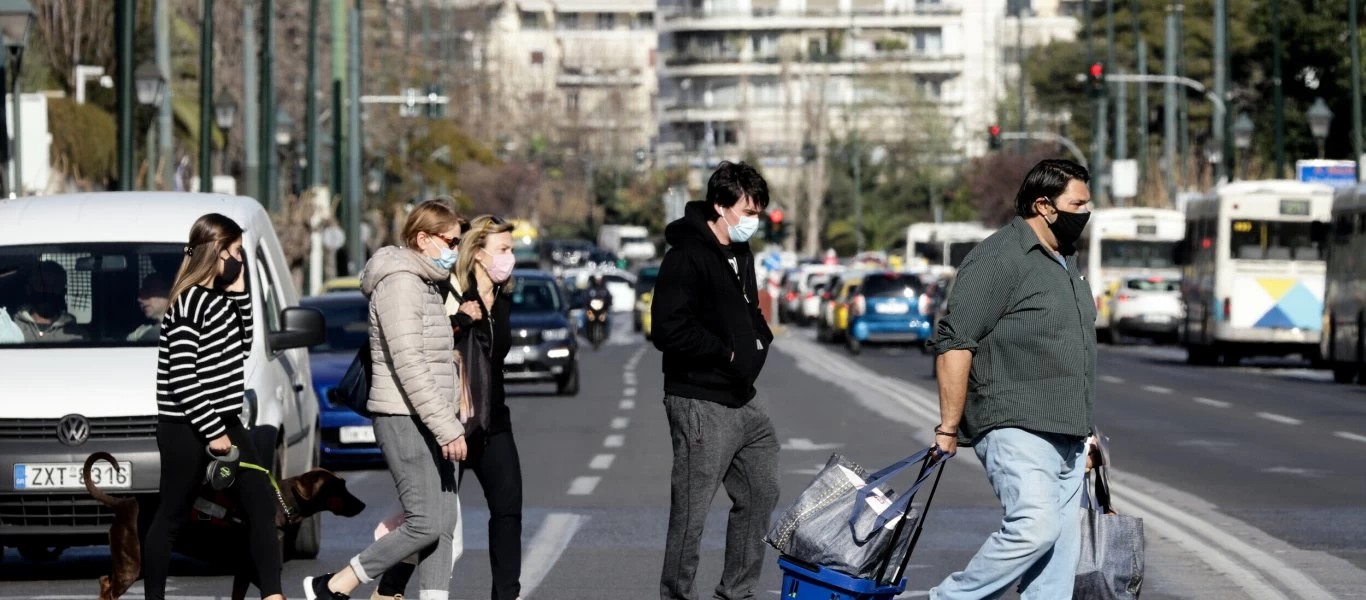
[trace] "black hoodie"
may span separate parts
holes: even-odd
[[[709,202],[691,202],[686,205],[684,218],[667,225],[665,236],[671,248],[665,256],[654,287],[652,305],[652,341],[662,352],[666,394],[711,401],[734,407],[744,406],[755,395],[754,384],[764,364],[773,337],[759,308],[753,255],[747,243],[732,242],[728,249],[737,261],[739,276],[728,261],[729,255],[709,227],[707,216],[716,210]]]

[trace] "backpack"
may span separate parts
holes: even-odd
[[[337,385],[328,392],[329,401],[334,405],[345,406],[360,415],[369,418],[374,417],[367,407],[373,364],[369,344],[365,343],[358,351],[356,356]]]

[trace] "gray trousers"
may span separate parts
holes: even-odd
[[[432,435],[413,415],[379,415],[374,418],[376,440],[394,477],[398,498],[405,513],[405,520],[400,526],[377,540],[349,562],[362,583],[368,583],[395,565],[416,554],[418,559],[419,600],[447,600],[452,569],[452,534],[458,519],[456,464],[441,457],[440,449]]]
[[[718,486],[724,486],[733,504],[728,520],[723,575],[713,597],[722,600],[754,599],[754,588],[760,575],[765,551],[763,539],[779,494],[777,463],[779,447],[771,421],[757,400],[739,408],[732,408],[711,402],[666,395],[664,401],[670,426],[673,450],[670,514],[660,592],[662,600],[696,600],[694,581],[699,560],[699,548],[705,521]]]

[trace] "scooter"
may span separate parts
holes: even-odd
[[[589,302],[585,316],[587,337],[596,351],[607,337],[607,330],[608,308],[604,299],[600,298],[592,298]]]

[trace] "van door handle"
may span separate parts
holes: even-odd
[[[305,389],[305,385],[298,383],[293,384],[293,388],[296,393],[302,393]]]

